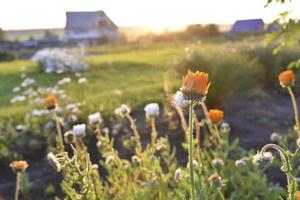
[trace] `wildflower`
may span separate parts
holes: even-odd
[[[132,155],[131,161],[133,165],[134,166],[138,166],[141,162],[141,160],[138,156],[134,155],[133,157]]]
[[[9,165],[15,172],[19,173],[17,172],[24,172],[29,166],[27,162],[25,161],[14,161]]]
[[[123,104],[119,107],[120,108],[115,109],[115,114],[123,118],[124,117],[128,114],[129,114],[131,110],[130,109],[127,105]]]
[[[224,161],[222,159],[216,158],[212,160],[212,164],[217,168],[219,168],[223,166],[224,165]]]
[[[183,178],[183,170],[179,168],[177,169],[176,170],[174,174],[174,180],[177,181],[184,179]]]
[[[192,100],[199,101],[203,101],[203,99],[206,95],[209,87],[208,80],[208,74],[203,72],[200,72],[198,71],[194,73],[189,70],[186,76],[183,77],[182,82],[182,86],[180,89],[180,90],[183,94],[183,98],[186,100]]]
[[[222,120],[224,116],[223,111],[216,109],[211,109],[208,114],[209,118],[210,119],[212,123],[217,124]]]
[[[45,105],[48,110],[54,110],[57,106],[57,100],[55,96],[48,96],[45,101]]]
[[[67,77],[66,77],[62,79],[57,82],[58,85],[61,85],[66,84],[71,82],[71,78]]]
[[[58,172],[60,172],[62,168],[59,162],[55,156],[52,152],[51,152],[47,154],[47,159],[50,165]]]
[[[147,118],[153,118],[158,116],[159,114],[159,105],[156,103],[149,103],[151,104],[147,104],[144,109]]]
[[[246,162],[243,160],[236,160],[235,162],[235,166],[239,168],[245,167],[246,166]]]
[[[20,87],[15,87],[15,89],[14,87],[12,91],[15,93],[20,91]]]
[[[18,95],[18,96],[13,97],[10,101],[12,104],[18,102],[22,102],[26,100],[26,97],[22,95]]]
[[[64,135],[64,139],[66,143],[71,144],[75,142],[75,138],[73,132],[71,131],[67,131]]]
[[[86,125],[84,124],[77,124],[79,125],[74,125],[72,130],[73,134],[77,137],[85,137],[86,133]]]
[[[89,122],[92,126],[92,124],[101,123],[102,119],[101,120],[101,116],[99,112],[92,114],[88,116]]]
[[[83,77],[82,77],[78,79],[78,84],[83,84],[87,82],[87,78]]]
[[[257,154],[253,156],[253,161],[252,159],[253,164],[258,165],[256,166],[260,166],[262,167],[271,162],[272,162],[273,158],[273,156],[271,152],[264,152],[263,154],[259,152]]]
[[[222,186],[221,178],[217,172],[213,173],[208,179],[208,180],[214,188],[218,188]]]
[[[74,114],[76,114],[80,112],[79,106],[80,108],[80,103],[75,103],[73,104],[69,104],[66,106],[66,110],[71,113]]]
[[[284,71],[280,73],[278,79],[279,77],[279,82],[280,84],[283,88],[292,86],[294,84],[296,77],[293,71],[291,70],[287,70],[285,71]]]
[[[297,191],[296,194],[296,200],[300,200],[300,191]]]
[[[275,132],[271,134],[270,139],[272,142],[277,142],[281,140],[282,138],[282,136]]]
[[[16,131],[21,132],[28,130],[28,126],[24,125],[17,125],[16,127]]]
[[[190,102],[184,99],[183,96],[183,95],[181,91],[177,91],[173,97],[172,101],[173,101],[172,103],[179,107],[183,109],[187,108],[189,106]]]
[[[229,124],[226,122],[222,122],[220,126],[220,131],[222,134],[226,134],[230,132],[231,128]]]
[[[195,160],[192,161],[193,165],[194,170],[195,169],[199,167],[198,162]],[[190,162],[187,163],[187,168],[191,167],[190,166]]]

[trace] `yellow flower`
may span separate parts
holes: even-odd
[[[217,124],[223,119],[224,115],[223,111],[222,111],[218,109],[213,109],[209,110],[208,116],[211,121],[213,122],[211,123]]]
[[[27,162],[25,161],[13,161],[9,166],[14,170],[18,172],[21,171],[23,171],[24,172],[29,166]]]
[[[287,70],[285,71],[284,71],[280,73],[278,79],[279,77],[279,82],[280,84],[283,88],[288,87],[294,84],[296,78],[295,73],[291,70]]]
[[[45,100],[45,105],[48,110],[50,110],[55,109],[57,104],[57,100],[55,96],[48,96]]]
[[[191,93],[195,95],[198,95],[205,96],[207,93],[209,85],[208,82],[208,74],[203,72],[198,72],[200,71],[193,72],[189,70],[188,71],[187,75],[183,77],[182,82],[182,86],[181,91],[184,93]]]

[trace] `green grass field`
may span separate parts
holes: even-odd
[[[72,99],[73,103],[85,98],[87,104],[86,108],[89,110],[100,110],[105,113],[112,113],[113,109],[122,103],[126,103],[134,108],[153,101],[157,101],[161,102],[164,97],[163,84],[165,76],[171,77],[171,81],[176,80],[174,73],[171,67],[174,60],[184,56],[184,43],[165,43],[146,46],[131,45],[96,47],[87,49],[87,56],[85,58],[90,65],[90,69],[82,74],[88,79],[88,83],[84,85],[73,84],[73,83],[63,86],[67,93]],[[51,74],[51,75],[41,72],[39,67],[36,63],[21,60],[12,62],[0,63],[0,91],[1,95],[0,104],[0,118],[20,117],[26,112],[31,110],[33,106],[20,103],[13,105],[9,101],[14,95],[12,89],[21,83],[22,79],[20,76],[23,72],[36,80],[35,86],[52,86],[60,79],[66,76],[70,76],[74,82],[76,80],[75,76],[68,74],[63,75]]]

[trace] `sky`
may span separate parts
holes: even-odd
[[[264,8],[265,0],[0,0],[0,27],[5,30],[30,29],[53,28],[61,28],[65,26],[65,11],[88,11],[103,10],[119,27],[140,26],[158,28],[177,28],[188,24],[199,23],[205,24],[209,23],[224,24],[232,24],[235,20],[240,19],[262,18],[268,22],[275,18],[278,12],[282,11],[282,6],[275,5],[270,8]],[[295,16],[300,18],[300,0],[293,0],[285,9],[292,11]]]

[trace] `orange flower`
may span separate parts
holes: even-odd
[[[296,200],[300,200],[300,191],[297,191],[296,196]]]
[[[278,78],[279,78],[280,85],[284,88],[284,87],[288,87],[294,84],[296,78],[295,73],[291,70],[287,70],[285,71],[284,71],[280,73]]]
[[[223,119],[224,115],[223,111],[222,111],[218,109],[212,109],[210,110],[209,111],[208,116],[211,121],[215,124],[217,124]]]
[[[18,172],[21,171],[23,171],[24,172],[28,167],[29,166],[27,162],[25,161],[13,161],[9,166],[14,170]]]
[[[220,177],[218,173],[216,172],[214,172],[208,179],[208,181],[213,181],[219,179],[220,179]]]
[[[209,88],[208,79],[208,74],[203,72],[198,72],[200,71],[195,72],[195,73],[189,70],[188,71],[187,75],[183,77],[182,82],[182,86],[181,91],[185,93],[192,93],[196,95],[200,95],[204,96],[207,94],[208,86]]]
[[[51,110],[55,108],[57,104],[57,100],[55,96],[48,96],[45,101],[45,105],[48,110]]]

